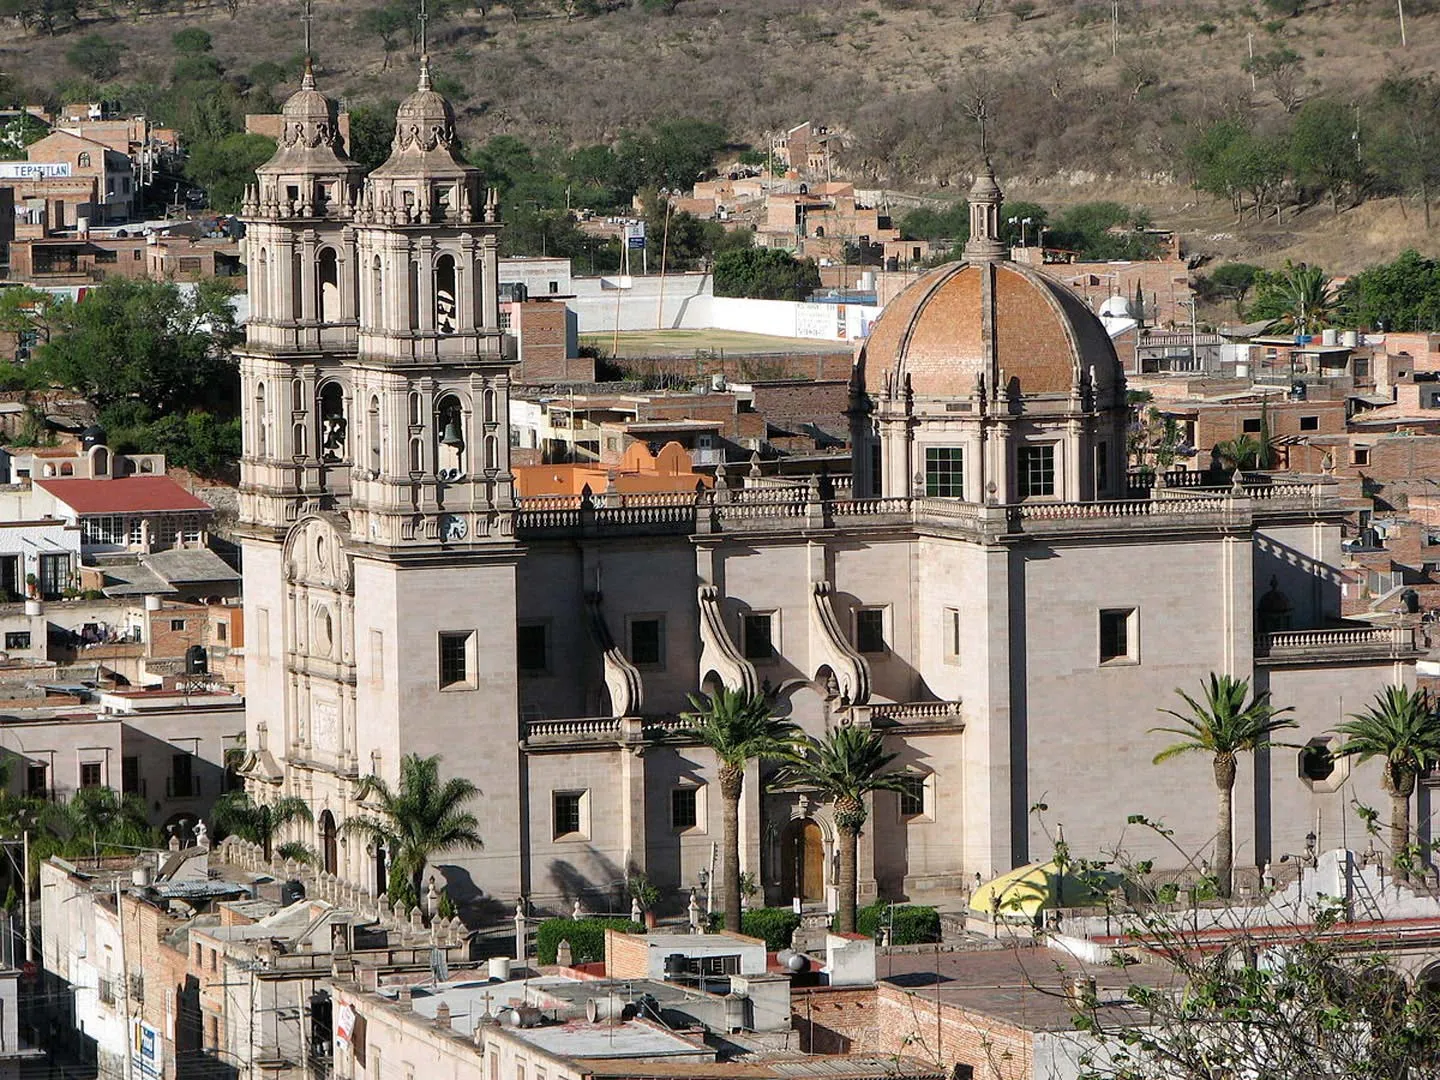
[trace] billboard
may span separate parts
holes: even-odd
[[[26,162],[10,161],[0,163],[0,179],[23,180],[32,180],[52,178],[69,178],[72,174],[71,163],[65,162],[46,163],[42,162]]]
[[[133,1068],[133,1076],[139,1080],[160,1080],[164,1074],[164,1051],[160,1030],[137,1018],[132,1020],[132,1035],[131,1056]]]
[[[644,249],[646,241],[646,224],[642,221],[628,223],[625,227],[625,233],[626,247],[635,250]]]

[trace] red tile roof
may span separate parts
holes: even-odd
[[[38,479],[33,482],[81,515],[174,511],[179,512],[211,511],[211,506],[188,492],[167,476],[131,477],[106,480],[86,479]]]

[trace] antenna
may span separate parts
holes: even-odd
[[[422,58],[428,54],[427,33],[428,14],[426,0],[420,0],[418,18],[420,25],[420,43]]]

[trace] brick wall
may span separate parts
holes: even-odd
[[[720,374],[737,381],[795,379],[848,380],[853,366],[853,352],[847,348],[829,352],[697,357],[629,357],[617,359],[614,363],[628,378],[645,378],[665,375],[707,380],[711,375]]]
[[[971,1012],[944,1002],[938,1004],[931,998],[883,984],[876,991],[876,1027],[879,1034],[878,1053],[899,1054],[927,1061],[938,1061],[948,1069],[967,1066],[975,1080],[1028,1080],[1032,1073],[1033,1039],[1029,1032],[999,1020]]]
[[[645,938],[609,929],[605,930],[605,960],[607,976],[613,979],[642,979],[648,977],[648,948]]]
[[[876,988],[849,989],[817,987],[791,990],[792,1028],[799,1034],[802,1051],[808,1053],[876,1053],[882,1042],[876,1026]]]
[[[1272,437],[1340,435],[1346,431],[1346,410],[1344,401],[1271,401],[1263,409]],[[1203,456],[1218,443],[1238,438],[1242,433],[1257,437],[1256,432],[1245,432],[1245,422],[1250,421],[1252,427],[1262,419],[1262,411],[1259,401],[1227,405],[1208,405],[1197,408],[1195,444]],[[1312,420],[1314,427],[1304,426],[1303,420]]]
[[[588,357],[571,357],[567,355],[567,308],[563,303],[547,301],[531,301],[523,303],[512,303],[505,306],[510,316],[510,329],[518,337],[520,362],[514,376],[515,380],[522,383],[565,382],[587,382],[595,379],[594,360]]]

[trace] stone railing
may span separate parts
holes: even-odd
[[[955,701],[933,701],[889,703],[883,702],[851,707],[849,711],[852,722],[867,723],[881,727],[891,727],[960,729],[964,727],[962,702]]]
[[[1256,656],[1274,660],[1293,659],[1298,660],[1340,658],[1359,656],[1391,656],[1416,651],[1414,627],[1398,626],[1360,626],[1349,628],[1280,631],[1258,635],[1256,643]]]
[[[1226,487],[1156,487],[1147,498],[1067,502],[1029,502],[999,506],[932,497],[837,498],[832,487],[822,495],[820,482],[798,485],[707,489],[684,492],[527,497],[521,500],[515,526],[521,538],[561,534],[687,534],[910,525],[962,531],[978,536],[1085,532],[1100,528],[1121,529],[1231,526],[1249,521],[1255,514],[1310,512],[1333,505],[1334,484],[1327,479],[1252,482]]]
[[[621,737],[623,719],[615,717],[593,717],[591,718],[528,720],[523,721],[524,738],[527,742],[549,739],[571,740],[578,739],[615,739]]]

